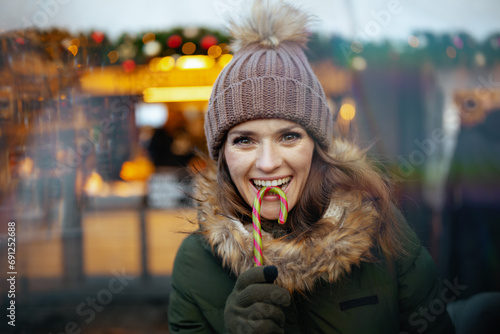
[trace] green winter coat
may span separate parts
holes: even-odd
[[[373,253],[377,247],[377,238],[383,222],[376,209],[359,193],[333,193],[331,204],[320,223],[311,228],[306,240],[291,242],[262,231],[264,265],[276,265],[279,274],[275,282],[292,293],[292,305],[286,309],[286,333],[453,333],[453,327],[446,311],[446,303],[454,300],[462,288],[457,282],[440,282],[435,265],[427,250],[422,247],[415,234],[407,227],[409,237],[404,246],[408,253],[398,260],[387,261],[384,256]],[[201,202],[199,210],[200,231],[187,237],[179,248],[174,266],[168,316],[170,333],[225,333],[224,316],[225,303],[232,290],[238,276],[253,266],[253,241],[252,226],[219,214],[213,209],[217,206],[212,195],[215,181],[205,180],[199,184],[200,193],[207,198]],[[346,156],[346,146],[342,145],[343,151],[333,153],[336,159],[354,159],[361,164],[365,163],[358,151],[351,147]]]
[[[451,323],[445,308],[446,302],[454,299],[461,287],[450,283],[442,286],[438,280],[432,259],[423,247],[414,248],[411,259],[397,265],[397,272],[389,269],[385,263],[363,263],[360,268],[355,268],[350,275],[337,284],[331,284],[324,281],[318,282],[313,291],[303,296],[294,295],[293,307],[288,311],[286,333],[445,333],[453,333]],[[172,281],[173,288],[170,296],[169,315],[170,333],[224,333],[224,312],[225,302],[234,287],[236,277],[228,270],[223,268],[208,246],[204,244],[200,235],[192,235],[184,240],[176,259]]]

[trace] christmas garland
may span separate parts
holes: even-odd
[[[220,31],[206,28],[175,28],[167,31],[146,32],[133,35],[123,34],[113,43],[104,33],[97,31],[73,35],[62,29],[12,31],[0,35],[3,57],[0,57],[0,67],[5,63],[9,54],[38,51],[52,60],[64,63],[76,63],[83,67],[116,65],[121,64],[125,71],[132,71],[137,64],[146,64],[155,57],[183,55],[208,55],[215,58],[230,51],[228,46],[230,39],[228,35]],[[312,34],[308,47],[308,55],[312,63],[330,58],[338,67],[362,69],[368,66],[394,66],[419,67],[425,64],[432,64],[438,67],[491,67],[500,60],[500,33],[493,34],[480,43],[465,33],[439,35],[428,32],[419,32],[409,37],[407,41],[386,40],[379,42],[351,40],[336,35]]]

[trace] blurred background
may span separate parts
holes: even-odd
[[[49,333],[167,333],[167,309],[173,260],[181,240],[197,226],[188,222],[196,218],[190,196],[191,189],[190,170],[204,168],[195,151],[206,152],[203,122],[211,87],[221,69],[231,61],[230,41],[223,25],[224,17],[241,7],[243,0],[127,1],[25,0],[0,2],[0,267],[5,276],[1,283],[2,332]],[[483,291],[500,291],[500,19],[500,5],[495,0],[457,1],[377,1],[306,0],[294,2],[317,16],[307,55],[325,90],[337,125],[337,133],[369,148],[369,154],[379,161],[379,166],[395,180],[398,205],[435,260],[443,278],[467,286],[457,298],[466,298]],[[12,310],[5,310],[15,301],[15,328],[8,324]]]

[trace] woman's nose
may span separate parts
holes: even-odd
[[[256,167],[264,172],[271,172],[278,168],[282,165],[283,161],[282,156],[280,149],[271,143],[265,143],[260,146],[257,153]]]

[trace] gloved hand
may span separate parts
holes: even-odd
[[[291,297],[289,292],[285,289],[273,283],[278,275],[278,269],[274,266],[261,266],[259,267],[253,267],[239,276],[232,292],[227,299],[224,314],[226,328],[229,333],[257,333],[261,334],[270,333],[284,333],[285,315],[283,311],[283,307],[289,306]]]

